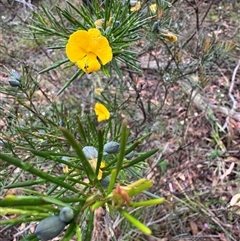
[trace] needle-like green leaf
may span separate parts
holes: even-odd
[[[59,186],[67,189],[77,193],[80,191],[78,190],[69,184],[63,181],[57,177],[50,175],[49,174],[38,169],[33,167],[33,166],[26,162],[21,161],[21,160],[10,156],[2,153],[0,153],[0,159],[21,168],[21,169],[48,181],[56,184]]]

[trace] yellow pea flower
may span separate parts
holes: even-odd
[[[161,33],[162,36],[170,42],[173,43],[177,41],[178,39],[178,37],[174,34],[170,32],[166,32],[168,33]]]
[[[98,28],[102,28],[104,24],[104,19],[97,19],[94,23],[97,29]],[[110,18],[110,20],[106,22],[106,26],[109,27],[111,24],[112,18]]]
[[[65,174],[69,172],[69,168],[66,164],[62,169],[63,169],[63,173],[65,173]]]
[[[157,4],[155,3],[156,4],[151,4],[149,7],[150,10],[152,14],[156,14],[157,10]]]
[[[139,11],[141,8],[141,2],[139,1],[137,1],[135,5],[130,8],[130,11]]]
[[[68,42],[66,46],[66,52],[67,56],[71,62],[76,63],[80,69],[82,69],[85,73],[89,73],[97,71],[101,69],[101,65],[104,65],[111,61],[113,56],[112,50],[106,37],[102,36],[100,31],[96,28],[92,28],[87,31],[85,30],[78,30],[70,35]]]
[[[108,120],[110,117],[110,113],[106,107],[103,104],[97,103],[95,105],[94,111],[95,109],[95,113],[98,117],[98,122],[105,121],[103,120]]]
[[[103,91],[103,89],[101,88],[95,88],[94,91],[95,94],[100,95],[101,95],[101,94]]]
[[[97,29],[98,28],[102,28],[104,23],[104,19],[97,19],[94,23]]]

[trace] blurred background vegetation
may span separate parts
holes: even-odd
[[[133,142],[144,136],[148,135],[135,150],[140,153],[159,148],[158,152],[148,158],[146,163],[135,170],[137,175],[153,180],[154,184],[150,191],[152,195],[166,197],[166,204],[147,208],[136,212],[137,218],[152,228],[152,236],[147,236],[134,229],[127,222],[123,222],[120,227],[125,233],[123,240],[147,240],[151,241],[186,240],[239,240],[239,215],[235,208],[229,208],[228,204],[232,197],[239,192],[240,126],[240,44],[240,3],[236,0],[187,0],[157,1],[159,5],[165,7],[157,12],[157,18],[149,19],[149,26],[141,29],[141,39],[132,44],[131,49],[137,53],[138,66],[141,72],[135,71],[123,63],[119,66],[123,74],[123,79],[116,74],[107,77],[100,73],[94,73],[77,79],[57,97],[57,93],[72,75],[72,71],[68,68],[60,67],[39,75],[39,72],[66,57],[64,49],[48,49],[60,40],[56,37],[35,37],[28,29],[32,23],[33,11],[42,13],[41,5],[57,14],[56,6],[63,8],[67,7],[66,1],[48,1],[44,0],[34,1],[1,0],[0,6],[0,152],[34,162],[37,168],[52,173],[62,173],[62,167],[53,160],[46,163],[46,159],[40,157],[36,160],[24,147],[45,151],[50,149],[68,152],[70,147],[61,135],[58,127],[62,121],[68,129],[75,133],[77,119],[86,115],[92,117],[94,103],[98,100],[104,103],[112,113],[117,113],[114,125],[109,133],[113,139],[120,126],[116,124],[126,118],[130,132],[129,138]],[[25,183],[29,181],[34,182],[33,190],[45,192],[49,186],[37,182],[36,177],[21,169],[0,160],[0,194],[2,198],[10,194],[26,195],[26,188],[14,187],[14,183]],[[0,240],[20,240],[26,234],[33,231],[33,225],[25,224],[12,226],[0,225]],[[8,81],[13,69],[24,75],[24,87],[22,91],[9,85]],[[176,34],[179,39],[173,43],[153,33],[152,28],[157,20],[162,30]],[[97,88],[103,89],[101,97],[93,91]],[[1,219],[9,219],[15,216],[2,215]],[[142,2],[147,5],[156,1]],[[74,0],[71,4],[80,4]]]

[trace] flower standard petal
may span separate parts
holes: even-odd
[[[95,106],[95,113],[98,117],[98,122],[105,121],[103,120],[108,120],[110,117],[110,113],[107,108],[103,105],[99,103],[96,103]]]
[[[70,35],[68,42],[66,46],[66,52],[67,56],[71,62],[77,62],[78,60],[83,58],[89,51],[89,44],[88,46],[89,35],[87,31],[83,30],[79,30]]]
[[[98,38],[98,45],[93,47],[96,47],[93,51],[97,56],[100,60],[103,65],[104,65],[111,61],[113,56],[111,46],[110,48],[108,40],[104,37],[102,36]]]
[[[91,49],[91,53],[92,52],[97,55],[103,65],[104,65],[112,60],[112,50],[106,37],[102,36],[100,31],[97,29],[89,29],[89,45]]]

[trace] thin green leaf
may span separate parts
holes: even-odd
[[[91,182],[92,181],[97,178],[96,177],[95,173],[92,168],[89,162],[86,158],[82,150],[82,149],[81,145],[77,142],[72,134],[68,132],[65,128],[61,127],[59,127],[59,128],[63,134],[75,151],[79,157],[82,163],[82,166],[85,171],[85,172]]]
[[[75,188],[59,179],[58,177],[54,177],[40,170],[35,168],[29,164],[25,162],[24,162],[19,159],[9,156],[5,154],[0,153],[0,159],[1,159],[26,171],[32,173],[32,174],[37,176],[48,181],[56,184],[61,187],[63,187],[76,193],[77,193],[80,191]]]
[[[129,167],[134,165],[142,161],[146,161],[144,160],[146,159],[157,152],[159,149],[154,149],[152,150],[147,152],[138,157],[130,162],[126,164],[124,164],[122,168],[125,169],[125,168],[129,168]]]
[[[61,12],[64,17],[72,24],[76,27],[81,29],[85,29],[86,27],[80,22],[75,18],[66,10],[62,10],[60,9]]]
[[[40,220],[39,221],[43,219],[43,217],[23,217],[21,218],[16,218],[12,219],[0,220],[0,225],[5,225],[9,224],[10,225],[14,225],[18,224],[27,223],[32,221],[36,221]]]
[[[131,215],[126,211],[122,209],[119,210],[122,216],[123,216],[136,227],[145,234],[148,235],[150,235],[152,232],[149,228],[134,217]]]
[[[114,68],[117,74],[120,79],[123,79],[122,71],[120,69],[116,60],[116,58],[112,58],[114,59],[111,61],[111,64]]]
[[[98,176],[99,171],[101,164],[103,155],[104,137],[104,129],[100,130],[98,132],[98,156],[96,168],[96,176]]]
[[[71,222],[65,233],[63,238],[60,240],[65,241],[70,241],[75,234],[75,228],[77,224],[75,223],[77,222]]]
[[[39,240],[35,234],[30,234],[26,236],[19,241],[39,241]]]
[[[122,164],[124,159],[126,146],[129,133],[129,130],[127,128],[127,122],[124,120],[122,123],[121,137],[120,146],[120,152],[118,156],[118,159],[116,165],[116,170],[117,172],[116,177],[122,168]]]
[[[108,185],[107,195],[109,195],[112,191],[114,187],[116,180],[117,173],[116,169],[113,169],[111,173],[109,187]]]
[[[138,185],[140,186],[134,186],[133,188],[129,188],[131,189],[127,191],[129,196],[132,197],[138,194],[139,194],[144,191],[148,189],[153,185],[153,181],[151,180],[146,180],[142,183]]]
[[[34,155],[46,158],[47,159],[49,159],[55,161],[59,163],[64,164],[71,167],[75,169],[80,169],[79,166],[80,165],[74,165],[74,163],[70,161],[63,160],[62,158],[57,158],[57,156],[63,157],[64,156],[68,156],[67,154],[63,153],[60,154],[60,153],[45,151],[40,151],[30,148],[21,148],[24,149],[31,151]]]
[[[71,206],[63,202],[58,199],[48,196],[43,197],[41,198],[49,203],[51,203],[59,206],[66,207],[66,206],[70,208],[71,208]]]
[[[73,9],[83,18],[86,23],[85,22],[85,26],[83,25],[82,24],[83,29],[87,30],[87,27],[84,27],[88,25],[87,24],[91,26],[93,26],[94,22],[93,23],[93,18],[91,17],[91,13],[83,6],[81,4],[80,9],[80,10],[75,7],[74,5],[69,2],[67,2],[69,6]],[[90,2],[89,3],[90,5]]]
[[[0,199],[0,206],[3,207],[7,207],[11,206],[13,207],[18,206],[35,205],[35,206],[44,205],[51,203],[51,202],[48,201],[50,200],[46,200],[42,197],[26,196],[21,196],[9,195],[4,198],[5,199]]]
[[[77,241],[82,241],[82,237],[81,230],[79,226],[79,225],[76,224],[76,231],[75,229],[77,237]]]
[[[80,69],[78,69],[76,73],[70,78],[58,92],[57,95],[59,95],[73,82],[77,77],[81,78],[85,73]]]
[[[60,66],[65,63],[69,62],[69,59],[67,58],[59,61],[58,61],[51,66],[40,71],[39,74],[41,74],[47,72]]]
[[[138,207],[143,207],[156,205],[163,204],[165,200],[164,198],[159,198],[157,199],[153,199],[144,201],[136,202],[131,202],[130,206],[135,208]]]
[[[77,116],[78,128],[78,132],[81,138],[84,142],[85,145],[87,145],[87,138],[85,132],[85,130],[82,123],[81,119],[78,117]]]
[[[8,189],[15,188],[31,186],[36,185],[43,184],[47,181],[46,180],[38,179],[37,180],[33,180],[22,182],[13,183],[3,187],[5,188],[3,189]]]
[[[49,216],[49,213],[38,212],[33,210],[26,210],[14,208],[0,207],[0,215],[6,215],[13,214],[20,215],[35,216],[44,218]]]
[[[87,227],[85,239],[83,240],[87,241],[90,241],[91,239],[93,229],[94,225],[94,212],[89,211],[89,215],[88,217],[89,219]]]

